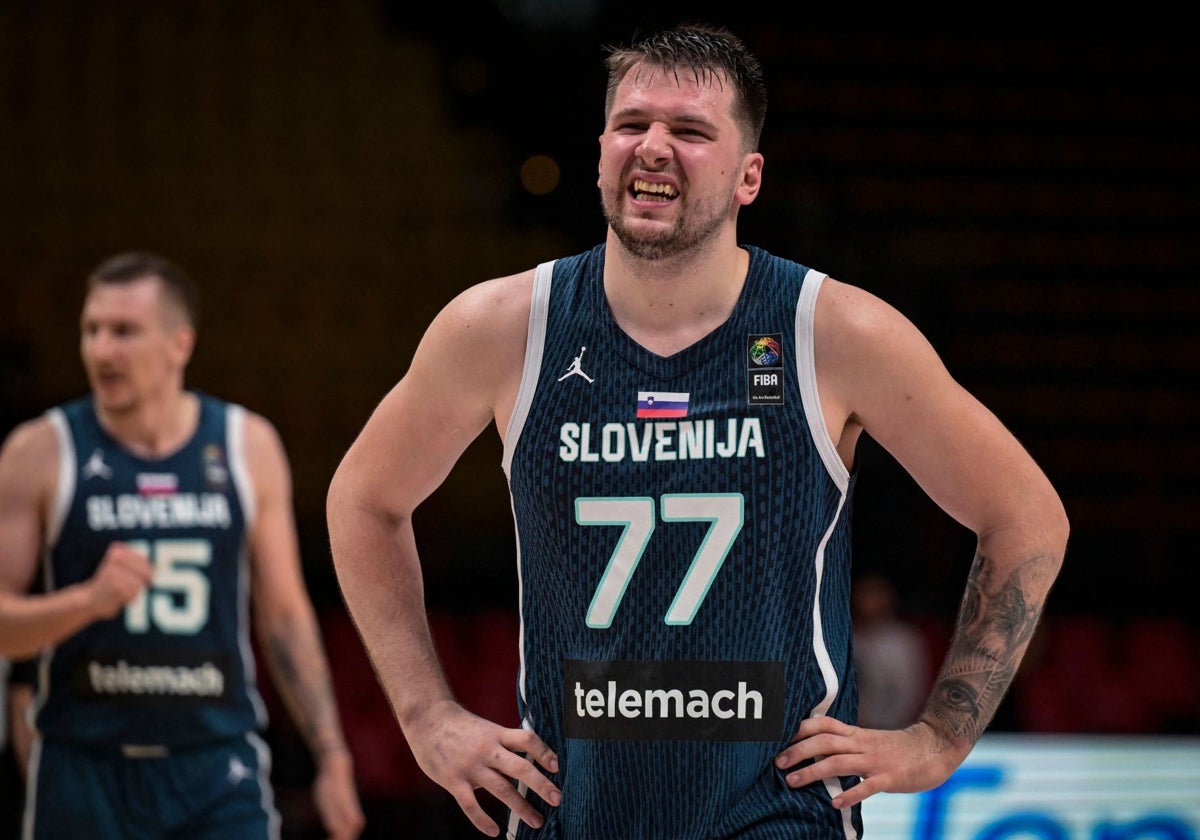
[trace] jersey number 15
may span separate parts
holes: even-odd
[[[149,556],[153,569],[152,585],[127,604],[124,612],[125,626],[130,633],[147,633],[152,625],[165,634],[189,635],[197,632],[209,621],[211,584],[203,569],[211,564],[212,548],[210,541],[199,539],[163,539],[151,541],[130,541],[129,545]]]

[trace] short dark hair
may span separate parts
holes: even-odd
[[[165,297],[182,312],[188,324],[194,328],[199,324],[199,296],[197,288],[188,275],[172,261],[153,253],[133,251],[114,255],[101,262],[88,276],[87,287],[89,292],[100,285],[128,283],[148,277],[155,277],[159,280]]]
[[[608,78],[605,103],[605,118],[610,114],[617,88],[631,68],[644,64],[678,73],[680,69],[692,70],[701,80],[715,77],[720,81],[728,80],[734,87],[734,115],[739,124],[748,150],[757,151],[766,114],[767,94],[761,63],[740,38],[724,27],[701,24],[684,24],[638,40],[628,46],[607,47],[606,63]]]

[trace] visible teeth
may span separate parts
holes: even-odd
[[[634,181],[633,187],[636,192],[653,194],[673,198],[678,194],[677,190],[669,184],[661,183],[653,183],[638,179]]]

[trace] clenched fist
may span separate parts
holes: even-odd
[[[90,597],[94,614],[99,619],[106,619],[115,615],[128,603],[140,594],[152,582],[153,570],[147,555],[121,542],[113,542],[107,549],[96,571],[85,585]]]

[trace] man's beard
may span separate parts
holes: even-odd
[[[114,396],[110,391],[93,389],[93,397],[97,406],[108,415],[114,417],[132,415],[140,408],[141,400],[137,395],[128,390],[119,393]]]
[[[609,200],[602,190],[601,197],[602,208],[606,221],[624,248],[635,257],[645,260],[660,260],[678,256],[693,251],[699,245],[712,239],[725,220],[724,214],[713,209],[712,205],[700,205],[696,214],[681,214],[678,220],[671,228],[648,235],[635,233],[620,211],[623,203],[623,193],[619,194],[615,201]]]

